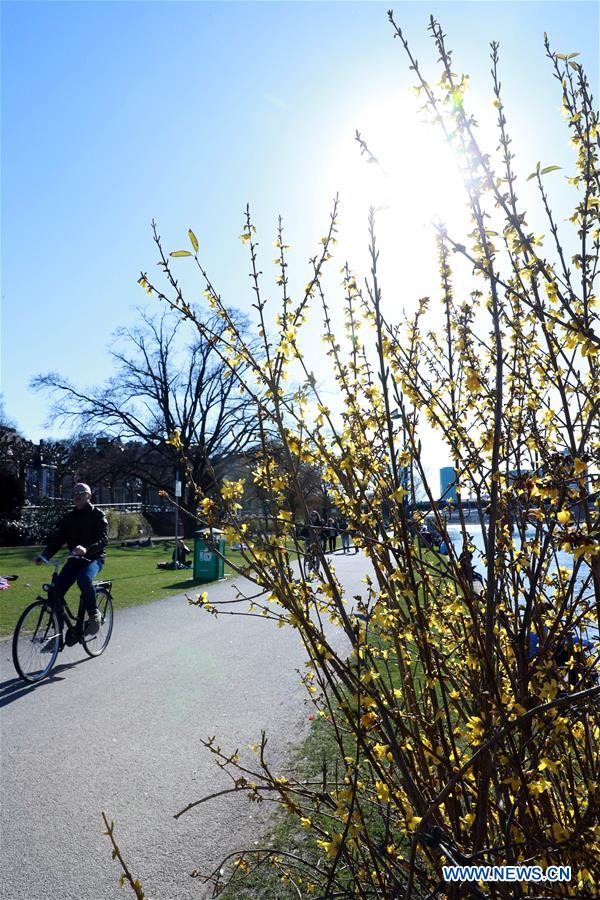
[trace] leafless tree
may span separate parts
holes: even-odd
[[[179,332],[180,318],[170,311],[153,318],[140,310],[141,323],[132,329],[119,329],[111,352],[116,372],[102,386],[79,388],[56,372],[39,375],[32,382],[33,389],[46,391],[53,400],[49,422],[74,425],[88,432],[119,436],[123,442],[138,442],[137,450],[126,453],[130,475],[171,491],[176,470],[182,481],[181,506],[188,515],[184,516],[186,532],[194,531],[198,488],[205,496],[213,491],[230,458],[252,442],[255,425],[248,400],[239,393],[236,380],[228,376],[228,370],[215,351],[215,335],[220,336],[225,327],[222,319],[212,315],[205,320],[206,331],[187,344],[181,342]],[[246,318],[234,310],[232,314],[240,330],[247,330]],[[177,446],[168,441],[175,433],[178,437]]]
[[[14,421],[8,415],[5,410],[5,403],[3,394],[0,393],[0,428],[16,429],[16,425]]]
[[[284,478],[284,508],[292,514],[294,521],[307,519],[307,512],[324,501],[326,494],[321,468],[301,460],[293,454],[286,453],[285,448],[279,443],[275,441],[267,444],[267,448],[252,447],[245,456],[245,464],[249,474],[267,453],[272,460],[276,460],[276,464]],[[268,494],[261,486],[254,484],[253,491],[261,508],[266,522],[272,514]]]
[[[15,427],[5,424],[0,424],[0,466],[3,470],[12,474],[17,480],[22,490],[24,490],[27,467],[34,459],[36,450],[35,445],[20,434]]]

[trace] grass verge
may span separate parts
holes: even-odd
[[[296,778],[313,780],[321,775],[324,765],[332,769],[339,758],[339,750],[335,741],[334,730],[330,723],[318,716],[312,724],[309,734],[293,751],[289,767]],[[252,849],[269,849],[296,854],[314,865],[323,854],[305,829],[300,826],[298,817],[278,805],[274,810],[270,826]],[[266,863],[244,877],[236,876],[236,880],[219,895],[220,900],[297,900],[299,893],[293,883],[281,879],[281,872],[276,866]]]
[[[174,546],[174,541],[155,539],[152,547],[133,547],[109,546],[107,550],[107,560],[98,578],[113,580],[113,601],[116,609],[143,604],[189,590],[195,590],[191,570],[160,570],[156,568],[158,561],[170,561]],[[42,548],[38,547],[0,548],[0,575],[18,574],[18,580],[9,584],[9,588],[0,592],[0,636],[12,633],[22,610],[40,594],[42,584],[50,579],[53,569],[48,566],[34,566],[34,560]],[[235,563],[242,563],[240,554],[229,550],[227,556]],[[231,567],[225,565],[225,574],[232,573]],[[68,596],[73,597],[74,587]]]

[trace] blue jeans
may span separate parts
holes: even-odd
[[[76,582],[82,594],[85,608],[88,613],[94,612],[97,608],[96,594],[93,582],[103,566],[103,562],[98,560],[87,563],[81,562],[75,559],[68,559],[66,563],[58,575],[55,582],[55,589],[60,596],[64,597],[69,588]]]

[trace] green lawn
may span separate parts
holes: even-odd
[[[170,561],[175,541],[154,540],[154,546],[150,548],[109,546],[106,562],[98,578],[113,579],[113,603],[117,609],[145,603],[188,590],[195,590],[191,570],[160,570],[156,568],[157,561]],[[0,634],[11,633],[21,612],[41,591],[41,585],[52,577],[51,566],[35,566],[33,561],[42,548],[38,547],[16,547],[12,548],[0,548],[0,575],[18,574],[18,581],[10,583],[9,589],[0,591]],[[235,563],[242,562],[239,553],[229,551],[228,556]],[[69,592],[68,598],[72,598],[76,593],[76,587]],[[232,572],[226,564],[225,573]]]

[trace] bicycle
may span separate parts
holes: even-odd
[[[80,597],[77,615],[72,613],[65,598],[55,597],[55,584],[60,566],[70,558],[88,561],[83,557],[76,557],[70,554],[64,560],[55,562],[51,582],[42,586],[48,597],[39,597],[23,611],[16,625],[12,643],[13,661],[18,675],[29,683],[39,682],[50,673],[60,652],[67,646],[72,646],[79,642],[88,656],[96,657],[102,654],[110,641],[113,626],[112,581],[95,581],[97,605],[102,617],[97,633],[86,633],[84,597]]]
[[[312,542],[307,547],[304,556],[304,574],[307,581],[319,577],[321,564],[320,551],[320,545],[316,542]]]

